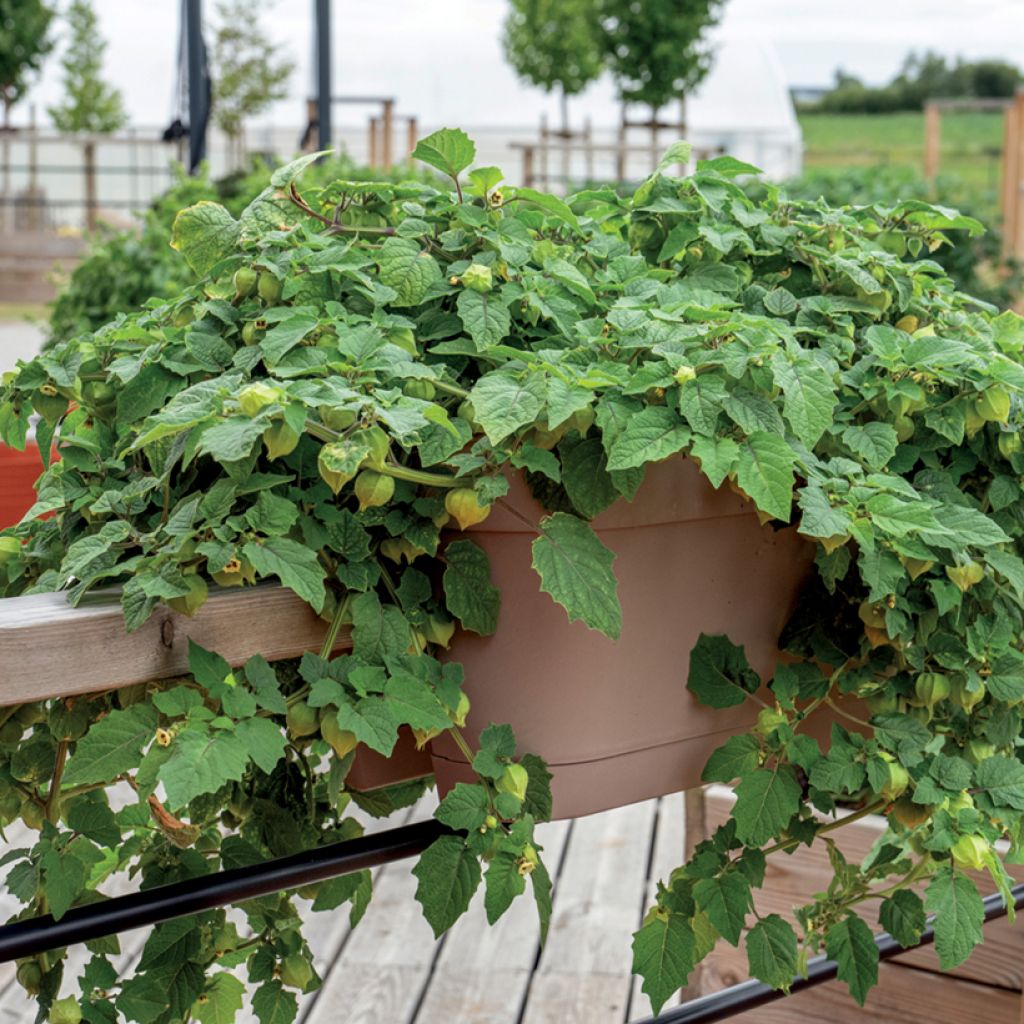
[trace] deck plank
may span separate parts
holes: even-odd
[[[538,920],[529,888],[493,927],[487,924],[481,885],[467,913],[452,929],[441,953],[424,1000],[416,1019],[416,1024],[451,1024],[465,1021],[474,1024],[516,1024],[540,950]],[[570,822],[560,821],[538,826],[538,834],[545,862],[551,872],[556,872],[570,831]]]
[[[551,1024],[586,1020],[592,1024],[622,1024],[628,1011],[631,985],[631,936],[640,921],[646,889],[658,800],[650,800],[576,820],[558,883],[550,934],[527,998],[523,1024]]]

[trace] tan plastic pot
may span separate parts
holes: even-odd
[[[701,633],[724,634],[744,646],[751,665],[767,680],[778,658],[777,641],[812,565],[816,548],[790,528],[761,527],[752,505],[725,488],[714,490],[692,461],[679,457],[648,467],[646,479],[632,503],[620,500],[592,521],[601,541],[614,552],[623,621],[621,637],[615,642],[577,622],[569,623],[565,611],[540,590],[530,548],[536,533],[518,517],[535,524],[545,513],[517,474],[505,500],[519,516],[499,505],[470,535],[490,557],[493,584],[502,592],[497,634],[486,638],[460,631],[446,657],[465,665],[466,687],[472,706],[466,728],[471,741],[491,722],[512,724],[521,750],[541,754],[553,773],[554,817],[573,817],[696,786],[708,756],[731,734],[748,729],[757,717],[753,701],[725,711],[701,707],[686,688],[690,652]],[[432,742],[433,765],[441,792],[473,777],[448,735]]]
[[[370,791],[431,775],[433,769],[428,749],[417,750],[413,733],[408,727],[402,726],[399,730],[398,739],[390,757],[386,757],[364,745],[359,747],[345,782],[348,787],[363,792]]]

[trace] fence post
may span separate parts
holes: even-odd
[[[407,162],[412,163],[413,157],[412,155],[418,142],[418,122],[416,116],[411,116],[407,118],[407,129],[406,158]]]
[[[1020,131],[1019,105],[1016,100],[1005,109],[1001,191],[1002,247],[1001,255],[1004,260],[1013,254],[1015,246],[1017,213],[1019,205],[1019,183],[1020,175],[1017,161],[1018,151],[1017,141]]]
[[[92,138],[83,143],[83,154],[86,218],[86,226],[89,232],[95,231],[97,224],[97,200],[95,154],[95,142]]]
[[[393,121],[394,99],[385,99],[383,103],[382,120],[382,165],[384,170],[390,170],[393,162],[392,156],[393,138]]]
[[[1013,193],[1012,204],[1014,212],[1013,219],[1014,233],[1012,243],[1012,256],[1019,261],[1024,261],[1024,91],[1018,91],[1014,101],[1016,133],[1014,152],[1012,186]]]
[[[941,115],[940,107],[935,102],[927,102],[925,106],[924,128],[925,132],[924,149],[924,176],[927,182],[934,183],[939,171],[940,161]]]
[[[378,118],[374,116],[370,116],[369,123],[368,158],[367,163],[370,168],[376,168],[378,164]]]

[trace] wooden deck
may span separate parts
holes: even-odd
[[[679,795],[541,827],[545,857],[555,879],[554,912],[548,943],[540,950],[535,912],[528,900],[519,900],[494,929],[486,926],[481,897],[447,936],[435,942],[413,898],[415,883],[408,861],[377,870],[374,900],[357,930],[350,933],[345,912],[310,915],[306,930],[324,985],[301,1001],[299,1020],[311,1024],[619,1024],[647,1016],[650,1007],[629,972],[631,932],[638,926],[655,881],[680,862],[683,848],[683,805]],[[732,1019],[743,1024],[890,1024],[962,1024],[983,1018],[987,1024],[1021,1024],[1024,928],[1001,921],[988,926],[986,946],[952,976],[938,975],[933,951],[923,950],[881,967],[882,985],[873,992],[864,1011],[856,1008],[841,985],[833,983]],[[772,861],[770,890],[758,900],[759,912],[783,911],[826,885],[827,871],[818,855],[804,850]],[[0,965],[0,1024],[31,1024],[36,1010],[13,980],[13,965]],[[702,974],[702,989],[707,992],[743,979],[745,955],[722,944]],[[877,831],[869,822],[836,833],[848,856],[865,853]],[[128,974],[141,951],[147,931],[123,933],[118,967]],[[726,814],[729,797],[717,790],[708,801],[712,828]],[[397,818],[415,821],[430,814],[432,797]],[[1,893],[0,912],[6,916],[17,906],[12,896]],[[82,949],[72,951],[69,978],[85,960]],[[24,837],[8,834],[11,845],[24,845]],[[76,990],[66,981],[63,994]],[[246,1024],[256,1018],[240,1015]]]

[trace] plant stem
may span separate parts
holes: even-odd
[[[452,384],[440,380],[434,379],[430,381],[436,389],[456,396],[464,399],[469,397],[470,392]]]
[[[68,745],[67,740],[61,740],[58,744],[55,760],[53,776],[44,809],[45,818],[52,823],[56,823],[55,814],[59,806],[60,786],[65,767]]]
[[[817,829],[815,837],[832,831],[861,819],[883,808],[889,801],[881,799],[835,821],[826,823]],[[774,844],[763,851],[765,856],[792,848],[798,845],[802,840],[793,838]]]
[[[462,754],[465,758],[468,764],[472,765],[475,756],[472,750],[461,733],[460,729],[457,726],[453,725],[447,730]]]
[[[330,657],[343,621],[347,614],[352,597],[351,592],[346,592],[344,599],[338,604],[321,648],[320,657],[326,660]]]
[[[448,474],[443,474],[414,469],[395,463],[388,463],[380,467],[380,472],[396,479],[427,486],[443,488],[459,488],[467,485],[467,477],[457,478]]]

